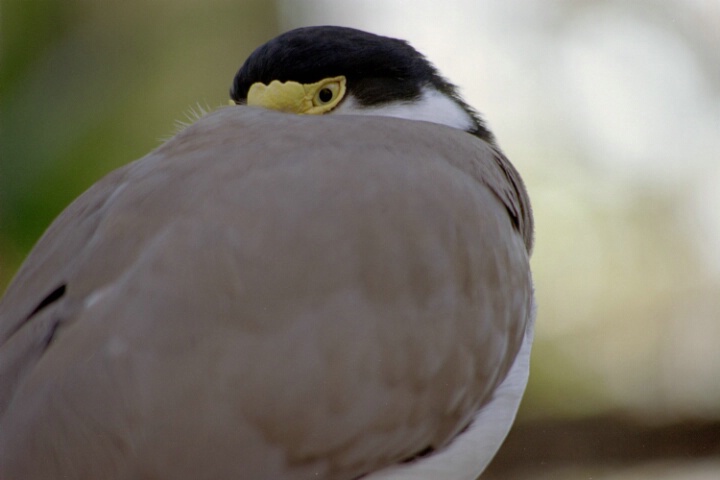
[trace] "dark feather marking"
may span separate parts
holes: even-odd
[[[33,317],[39,312],[51,304],[55,302],[61,298],[65,293],[66,289],[66,285],[62,284],[47,295],[36,307],[26,318],[25,322],[26,321]]]

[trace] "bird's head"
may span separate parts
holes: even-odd
[[[295,29],[273,39],[256,49],[245,62],[236,75],[230,92],[231,103],[261,107],[298,114],[345,114],[386,116],[433,122],[464,130],[494,144],[493,137],[477,113],[461,99],[455,86],[442,77],[429,61],[405,41],[377,35],[346,27],[320,26]]]

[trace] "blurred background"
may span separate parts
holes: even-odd
[[[484,479],[720,479],[720,8],[720,0],[454,0],[275,0],[175,0],[100,2],[93,0],[3,0],[0,9],[0,290],[4,290],[27,252],[51,221],[69,202],[107,172],[147,153],[174,132],[192,109],[225,106],[233,74],[254,48],[284,30],[306,25],[339,24],[409,40],[458,85],[468,102],[484,114],[505,152],[522,173],[533,200],[537,229],[533,266],[540,305],[530,384],[515,428]]]

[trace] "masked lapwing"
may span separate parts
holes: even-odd
[[[529,261],[534,222],[524,184],[478,115],[424,57],[405,42],[346,28],[313,27],[293,30],[256,49],[238,72],[231,87],[232,104],[197,120],[147,156],[107,175],[71,204],[51,225],[24,262],[0,303],[0,478],[4,480],[67,479],[241,480],[326,479],[475,479],[489,463],[511,426],[527,381],[535,308]]]

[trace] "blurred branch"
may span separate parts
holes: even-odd
[[[481,478],[487,480],[536,478],[541,474],[570,467],[585,467],[589,469],[611,466],[618,468],[656,460],[666,461],[673,459],[688,461],[704,459],[710,457],[720,457],[720,422],[685,422],[663,425],[652,425],[642,424],[623,416],[610,415],[583,419],[542,420],[518,424],[511,431],[507,440],[485,474]]]

